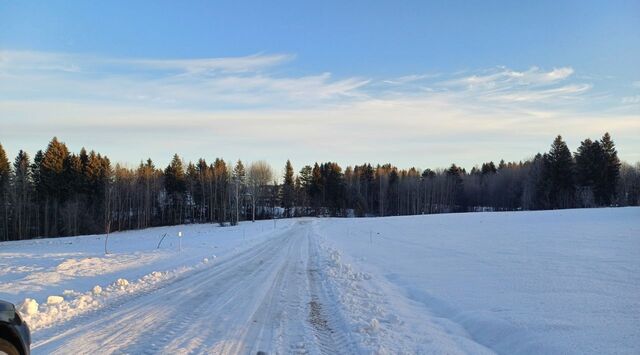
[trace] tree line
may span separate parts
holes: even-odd
[[[342,168],[334,161],[304,166],[296,173],[290,161],[286,162],[283,176],[278,180],[271,167],[264,161],[253,162],[246,167],[239,159],[234,165],[218,157],[210,164],[204,159],[186,163],[176,154],[166,168],[160,169],[149,158],[132,169],[119,164],[113,165],[107,156],[82,148],[79,153],[71,153],[63,142],[54,137],[44,151],[38,151],[33,158],[21,149],[11,164],[0,144],[0,241],[97,233],[187,223],[203,223],[236,224],[241,220],[302,216],[381,216],[483,211],[536,210],[583,207],[640,205],[640,162],[634,166],[620,161],[614,143],[606,132],[600,140],[585,139],[573,154],[559,135],[555,138],[549,151],[521,162],[486,162],[468,171],[454,164],[445,169],[400,169],[390,164],[372,166],[368,163]]]

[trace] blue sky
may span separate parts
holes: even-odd
[[[55,134],[74,150],[84,146],[108,154],[113,160],[133,164],[148,156],[164,165],[175,151],[191,161],[199,157],[252,160],[264,159],[279,167],[288,157],[298,166],[318,160],[335,160],[346,165],[365,161],[394,163],[400,166],[441,167],[454,162],[469,167],[487,160],[519,160],[547,149],[555,134],[563,134],[574,151],[580,140],[610,131],[624,160],[640,161],[640,23],[640,1],[320,1],[190,1],[100,1],[0,1],[0,141],[12,156],[21,148],[33,154]]]

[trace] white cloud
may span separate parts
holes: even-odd
[[[435,78],[439,76],[439,74],[415,74],[411,75],[408,75],[399,77],[392,79],[383,80],[383,83],[394,85],[400,85],[414,82],[422,80],[427,79]]]
[[[200,73],[221,71],[237,73],[255,71],[283,64],[294,59],[295,55],[279,54],[270,55],[258,54],[240,57],[172,59],[155,59],[121,58],[102,57],[93,55],[45,52],[0,50],[0,68],[10,68],[15,70],[21,68],[54,71],[66,71],[77,72],[83,70],[94,70],[110,66],[110,69],[119,68],[142,68],[160,70],[171,70],[186,73]]]
[[[476,74],[450,80],[444,83],[453,87],[465,87],[470,90],[479,89],[488,89],[518,86],[546,85],[553,84],[568,78],[573,74],[574,70],[570,67],[556,68],[550,71],[544,71],[537,67],[533,67],[526,71],[517,71],[502,67],[490,71],[485,74]]]
[[[280,65],[293,59],[295,56],[279,54],[277,55],[252,55],[243,57],[227,58],[180,59],[176,60],[136,59],[113,60],[113,62],[125,65],[140,66],[155,69],[170,69],[183,71],[189,73],[196,74],[219,71],[240,73],[260,70]]]
[[[285,54],[257,55],[231,58],[168,59],[105,58],[97,56],[55,53],[0,51],[0,118],[3,127],[0,140],[33,152],[53,135],[59,135],[69,143],[88,146],[107,153],[116,160],[169,157],[172,152],[184,153],[187,159],[196,159],[203,151],[228,158],[283,160],[289,157],[299,163],[330,159],[342,162],[389,161],[403,165],[442,166],[453,161],[466,165],[489,159],[520,159],[547,148],[549,140],[558,133],[578,139],[598,136],[608,129],[620,143],[640,144],[633,137],[640,136],[640,120],[628,104],[638,104],[636,96],[621,98],[596,92],[596,85],[574,77],[571,66],[547,70],[535,67],[520,71],[502,67],[482,71],[447,74],[414,74],[388,79],[350,77],[336,78],[330,72],[290,75],[286,66],[295,56]],[[479,156],[478,140],[513,146],[509,156],[490,156],[490,148],[485,149],[485,155]],[[131,157],[132,150],[141,156]]]
[[[285,76],[273,74],[269,69],[292,60],[295,56],[282,54],[268,55],[254,55],[242,57],[167,60],[163,59],[106,58],[87,55],[10,51],[1,51],[0,56],[0,76],[11,85],[0,87],[0,94],[14,96],[19,94],[40,95],[50,99],[55,98],[81,100],[135,101],[141,103],[221,108],[226,106],[251,105],[275,106],[315,104],[338,98],[359,96],[356,90],[370,81],[360,78],[333,79],[330,73],[301,76]]]
[[[621,102],[624,104],[639,104],[640,102],[640,95],[637,95],[633,96],[627,96],[622,98]]]

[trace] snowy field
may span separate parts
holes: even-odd
[[[104,235],[0,243],[0,298],[16,303],[33,330],[33,354],[70,353],[254,353],[260,350],[275,354],[398,353],[480,353],[635,354],[640,352],[640,208],[622,208],[534,212],[461,214],[357,219],[310,218],[242,223],[238,226],[194,225],[155,228],[110,234],[108,255],[104,256]],[[180,250],[177,232],[183,232]],[[158,250],[157,244],[165,233],[166,237]]]

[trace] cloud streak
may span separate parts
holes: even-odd
[[[410,74],[394,78],[350,77],[337,78],[328,72],[293,75],[286,69],[296,56],[287,54],[262,54],[225,58],[165,59],[113,58],[74,54],[13,51],[0,51],[0,121],[3,127],[0,139],[3,145],[35,152],[54,134],[70,142],[98,149],[118,160],[140,159],[149,155],[164,159],[176,151],[193,160],[206,152],[229,158],[266,159],[276,164],[289,157],[299,164],[329,158],[345,163],[368,161],[390,161],[401,165],[442,166],[454,161],[464,165],[500,158],[518,160],[545,149],[555,134],[563,133],[573,144],[586,137],[597,137],[609,129],[630,160],[640,159],[640,129],[637,94],[618,96],[599,90],[597,84],[576,78],[574,68],[562,67],[545,70],[535,67],[519,71],[504,67],[455,73]],[[140,156],[131,157],[131,151],[140,152]]]

